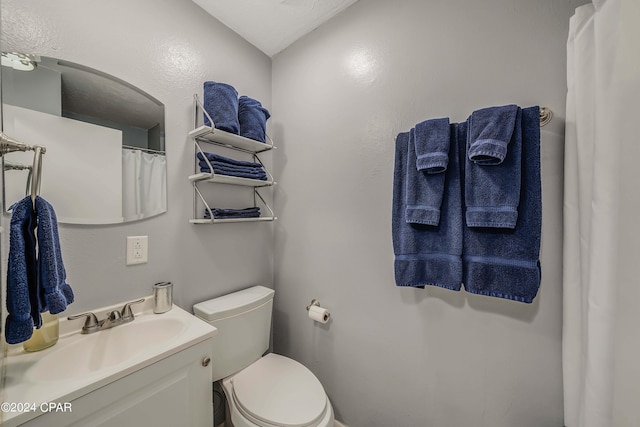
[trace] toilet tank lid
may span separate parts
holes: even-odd
[[[239,314],[257,307],[272,299],[274,295],[274,290],[259,285],[239,291],[195,304],[193,307],[194,314],[204,320],[209,321],[213,321]]]

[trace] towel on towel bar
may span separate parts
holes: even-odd
[[[509,299],[531,304],[538,291],[541,277],[539,258],[541,235],[541,214],[540,142],[539,107],[530,107],[521,110],[522,160],[521,189],[520,193],[518,222],[513,229],[478,228],[465,227],[464,236],[464,283],[466,291],[478,294]]]
[[[406,200],[405,219],[407,223],[437,226],[439,224],[441,212],[441,206],[444,192],[445,180],[445,173],[435,173],[431,174],[423,170],[420,170],[415,167],[406,167]],[[409,133],[409,137],[407,159],[408,165],[416,165],[418,161],[416,143],[417,145],[417,128],[413,128]],[[449,140],[446,145],[448,150],[449,144]],[[449,154],[446,152],[447,162]],[[449,126],[447,119],[447,129]],[[449,135],[448,129],[446,134]]]
[[[41,319],[38,307],[36,243],[35,229],[37,222],[31,198],[28,196],[12,205],[12,215],[10,223],[10,245],[8,258],[6,304],[8,314],[5,324],[5,337],[8,344],[16,344],[28,340],[32,335],[34,326],[41,327]]]
[[[468,154],[465,160],[466,164],[465,183],[466,223],[468,227],[515,228],[518,217],[518,207],[520,199],[522,159],[522,110],[515,105],[515,119],[510,122],[511,131],[509,131],[509,150],[505,152],[505,158],[498,164],[475,162],[471,159],[471,153],[475,142],[471,133],[472,124],[475,112],[469,119],[469,135],[467,143]],[[495,120],[501,120],[503,116],[499,114],[495,116]]]
[[[203,105],[204,109],[209,115],[214,122],[214,128],[235,134],[239,134],[238,108],[239,104],[238,97],[238,93],[234,87],[228,84],[211,81],[205,81],[203,91]],[[208,126],[212,126],[206,115],[204,115],[204,123]]]
[[[429,174],[438,174],[446,171],[449,159],[450,135],[449,118],[428,119],[415,125],[415,140],[416,162],[417,170],[424,171]]]
[[[415,159],[415,149],[409,147],[410,132],[399,133],[396,139],[393,190],[392,225],[393,248],[395,256],[394,267],[395,281],[397,286],[423,287],[428,284],[454,290],[460,290],[462,281],[462,212],[460,164],[457,156],[451,156],[445,176],[446,184],[441,206],[442,214],[438,226],[406,223],[405,219],[407,188],[407,170],[417,171],[415,161],[409,160],[409,152]],[[456,154],[459,144],[458,139],[466,136],[465,127],[454,124],[450,126],[450,142],[452,150]]]
[[[239,98],[238,121],[239,119],[240,136],[241,136],[262,142],[266,142],[266,121],[270,118],[270,114],[268,110],[264,108],[260,102],[247,96],[242,96]]]
[[[8,343],[14,344],[28,340],[32,335],[34,326],[38,328],[42,325],[40,313],[46,311],[55,314],[62,312],[74,299],[73,291],[66,281],[66,274],[63,266],[55,213],[51,205],[38,195],[34,210],[32,198],[28,196],[13,205],[13,212],[10,225],[10,244],[7,277],[7,287],[6,302],[8,313],[6,321],[5,338]]]
[[[509,143],[513,134],[516,120],[516,116],[519,109],[517,105],[513,104],[509,105],[494,107],[490,107],[474,111],[468,121],[469,125],[469,141],[468,156],[470,160],[478,164],[485,165],[496,165],[502,163],[506,156]]]

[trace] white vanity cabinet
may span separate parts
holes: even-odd
[[[58,402],[61,412],[48,412],[29,421],[23,425],[31,427],[47,427],[150,426],[165,427],[182,426],[190,426],[197,427],[213,425],[212,390],[211,365],[212,337],[196,344],[71,401],[71,411],[63,412],[65,402]]]

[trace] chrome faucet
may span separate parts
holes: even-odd
[[[85,323],[81,332],[83,334],[90,334],[102,330],[109,329],[122,324],[128,323],[133,321],[135,317],[131,308],[132,303],[133,304],[141,303],[146,300],[144,298],[138,300],[126,303],[120,311],[114,310],[108,313],[106,318],[99,321],[94,313],[89,312],[67,317],[68,320],[74,320],[82,317],[86,317]]]

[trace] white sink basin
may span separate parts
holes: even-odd
[[[38,381],[46,381],[68,379],[77,376],[84,376],[98,372],[108,367],[122,363],[145,351],[149,351],[153,347],[163,347],[180,333],[187,328],[188,324],[176,318],[165,318],[158,316],[140,316],[132,322],[87,335],[79,335],[73,342],[69,342],[64,345],[58,344],[40,358],[36,362],[26,373],[31,379]]]
[[[21,345],[8,345],[9,349],[5,361],[3,402],[30,402],[38,405],[43,402],[69,402],[95,390],[216,335],[216,329],[210,325],[176,306],[166,313],[154,314],[152,309],[153,297],[148,297],[145,302],[132,307],[135,314],[135,321],[91,334],[80,334],[84,319],[70,321],[60,315],[60,337],[56,345],[38,352],[28,353],[23,350]],[[41,414],[35,411],[0,413],[0,423],[4,427],[17,426]],[[102,320],[108,312],[122,307],[123,303],[92,311]]]

